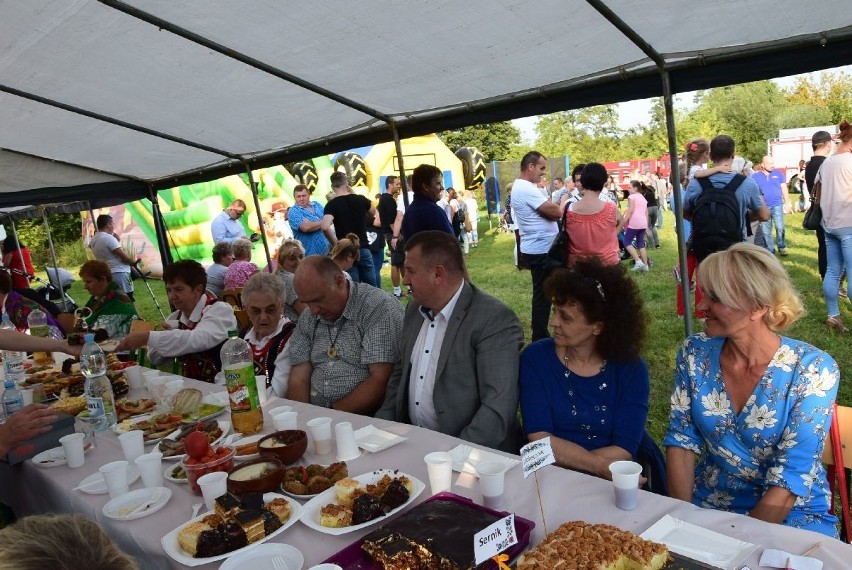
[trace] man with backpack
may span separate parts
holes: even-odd
[[[688,184],[684,201],[684,217],[692,221],[691,248],[699,263],[710,254],[726,249],[735,243],[744,241],[746,235],[747,217],[762,221],[769,220],[769,211],[761,198],[758,185],[752,180],[740,174],[731,172],[717,172],[705,178],[694,177]],[[728,135],[719,135],[710,142],[710,157],[715,166],[733,161],[735,150],[734,140]]]

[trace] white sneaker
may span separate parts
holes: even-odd
[[[631,271],[648,271],[648,267],[643,262],[639,261],[637,261]]]

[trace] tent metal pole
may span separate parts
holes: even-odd
[[[402,195],[404,207],[407,209],[409,205],[408,194],[409,190],[407,183],[404,164],[402,148],[398,130],[395,122],[391,121],[389,125],[393,138],[398,160],[402,190]]]
[[[60,282],[58,271],[58,265],[51,233],[46,211],[44,208],[41,208],[43,222],[46,232],[50,252],[56,276],[57,276],[57,282],[59,291],[62,291],[61,280]],[[48,280],[49,284],[51,282],[50,273],[47,272]]]
[[[267,271],[272,272],[271,258],[264,224],[263,215],[261,210],[256,182],[253,176],[251,168],[248,162],[243,161],[246,169],[247,175],[249,180],[259,226],[260,234],[267,262]]]
[[[664,96],[663,96],[666,120],[666,126],[671,168],[671,182],[673,190],[674,204],[674,213],[676,225],[676,232],[678,243],[678,260],[681,278],[680,288],[682,293],[684,312],[684,328],[686,336],[690,336],[693,332],[692,311],[689,297],[690,289],[687,261],[687,252],[684,239],[683,202],[681,192],[678,152],[674,120],[673,97],[669,72],[661,68],[661,76]]]

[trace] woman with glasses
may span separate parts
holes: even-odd
[[[301,242],[295,239],[286,239],[281,245],[278,252],[277,261],[277,267],[275,271],[276,276],[283,281],[285,287],[286,299],[284,302],[284,314],[291,322],[297,322],[305,307],[299,300],[293,285],[294,277],[294,273],[305,256],[305,250]]]
[[[554,311],[550,321],[553,336],[532,343],[522,352],[520,364],[520,401],[524,430],[530,442],[550,436],[557,465],[610,479],[609,466],[612,462],[636,457],[644,436],[649,403],[649,377],[647,365],[639,356],[644,339],[646,318],[638,288],[621,265],[604,265],[595,258],[578,259],[571,269],[558,269],[545,281],[544,292],[553,301]]]

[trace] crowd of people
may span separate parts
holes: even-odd
[[[643,359],[648,321],[638,283],[649,269],[648,250],[661,246],[655,229],[672,190],[659,175],[630,181],[626,197],[601,163],[577,165],[568,184],[556,178],[552,195],[546,189],[547,158],[534,150],[524,156],[507,205],[518,234],[520,261],[531,272],[532,343],[525,347],[521,320],[506,304],[475,286],[464,257],[478,245],[476,200],[466,191],[444,190],[441,170],[423,163],[411,172],[409,200],[401,199],[401,180],[389,176],[377,204],[353,191],[344,173],[332,173],[333,198],[323,207],[300,185],[287,217],[293,236],[279,241],[275,271],[260,270],[251,261],[251,242],[234,226],[246,207],[236,201],[214,221],[214,264],[208,269],[188,259],[166,266],[163,277],[173,312],[153,331],[123,333],[119,351],[147,346],[152,363],[177,359],[184,377],[223,383],[219,351],[230,331],[239,328],[232,306],[218,298],[223,290],[237,289],[250,324],[242,334],[252,348],[257,372],[275,395],[320,406],[412,424],[513,453],[525,442],[550,437],[557,465],[607,478],[612,461],[634,458],[650,468],[664,457],[646,432],[650,387],[648,365]],[[695,282],[697,310],[705,319],[704,332],[688,337],[677,354],[665,459],[669,495],[704,507],[731,510],[765,520],[837,535],[821,458],[839,382],[838,366],[828,353],[780,334],[803,315],[802,303],[778,257],[787,251],[782,218],[790,200],[769,159],[762,160],[762,176],[744,176],[750,165],[736,156],[734,140],[721,134],[709,142],[698,138],[685,145],[680,188],[685,218],[691,221],[688,280]],[[821,182],[826,265],[824,285],[831,329],[844,330],[837,306],[839,277],[852,264],[852,220],[848,204],[852,197],[852,125],[842,123],[836,153],[824,159],[812,178]],[[137,316],[122,271],[134,263],[106,235],[100,238],[114,262],[90,261],[81,268],[93,319]],[[389,249],[392,294],[378,287],[384,256],[370,247],[379,241]],[[39,406],[20,416],[28,434],[41,429],[50,416]],[[566,262],[553,264],[553,243],[564,243]],[[18,347],[19,339],[0,334],[1,348]],[[98,219],[99,232],[110,233],[111,221]],[[0,272],[0,295],[11,296]],[[9,430],[0,426],[0,443],[7,444]],[[814,135],[814,146],[832,143]],[[397,298],[411,295],[406,306]]]

